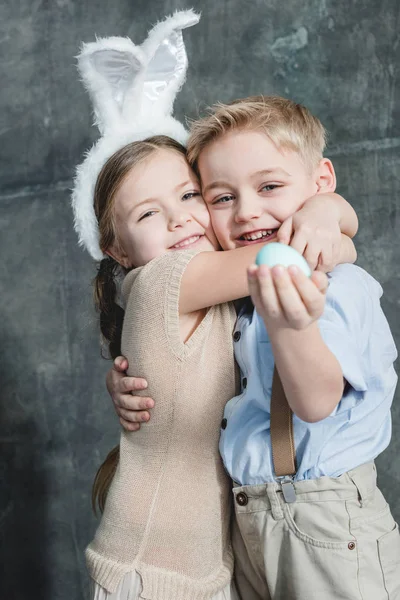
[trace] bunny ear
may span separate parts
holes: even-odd
[[[79,237],[79,244],[84,245],[95,260],[101,260],[103,253],[100,247],[98,224],[93,205],[95,186],[100,171],[112,155],[127,144],[156,135],[166,135],[185,145],[188,134],[183,125],[172,116],[172,106],[177,93],[184,81],[187,68],[187,58],[182,36],[182,30],[199,22],[199,16],[190,10],[176,13],[155,26],[144,43],[138,48],[130,39],[117,37],[99,39],[93,43],[83,45],[78,61],[78,67],[94,106],[96,121],[102,135],[87,154],[82,164],[78,167],[72,193],[72,204],[74,215],[74,225]]]
[[[177,94],[185,80],[188,62],[182,34],[182,30],[198,23],[201,17],[192,10],[177,12],[156,25],[149,33],[147,38],[140,47],[147,58],[147,66],[143,74],[143,93],[146,98],[146,103],[152,112],[156,111],[165,115],[171,114],[174,101]]]
[[[134,110],[131,99],[135,97],[135,85],[146,62],[141,48],[134,45],[130,39],[119,37],[109,37],[111,38],[99,39],[94,43],[83,44],[81,52],[78,57],[78,68],[85,86],[90,94],[94,109],[96,124],[102,134],[122,125],[125,102],[128,95],[130,99],[130,110]]]

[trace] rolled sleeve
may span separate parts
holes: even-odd
[[[330,276],[325,309],[323,314],[318,323],[322,338],[327,346],[337,359],[341,367],[344,378],[353,389],[358,392],[366,392],[368,388],[367,380],[370,373],[369,354],[366,350],[368,345],[369,332],[373,324],[373,314],[374,300],[371,296],[368,278],[372,278],[363,270],[352,265],[341,265],[334,270]],[[379,299],[378,288],[375,288],[376,299],[379,307]]]
[[[319,326],[322,338],[329,349],[338,361],[341,367],[344,378],[353,389],[359,392],[365,392],[368,388],[364,375],[363,362],[363,357],[359,347],[356,342],[345,329],[338,326],[330,326],[324,323]]]

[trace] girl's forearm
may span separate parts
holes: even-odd
[[[336,193],[332,194],[332,201],[336,207],[338,211],[338,219],[341,232],[351,238],[352,238],[356,235],[358,228],[358,218],[356,213],[352,206],[343,197]]]
[[[341,238],[340,255],[339,259],[338,264],[349,263],[354,263],[357,259],[357,252],[354,244],[351,238],[344,234],[342,234]]]
[[[189,263],[182,278],[180,294],[180,313],[184,314],[219,304],[248,296],[247,267],[254,262],[257,254],[264,244],[261,243],[227,251],[213,252],[202,252],[196,255]]]

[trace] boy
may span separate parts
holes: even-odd
[[[257,310],[242,309],[234,332],[235,354],[242,373],[242,393],[227,404],[221,427],[220,450],[224,463],[234,482],[235,518],[233,538],[239,586],[243,599],[375,599],[400,598],[400,538],[388,506],[376,486],[374,459],[390,442],[390,408],[397,379],[392,365],[397,353],[379,302],[381,286],[361,269],[350,265],[340,265],[331,273],[326,297],[295,269],[249,267],[249,287]],[[303,107],[282,98],[256,97],[217,107],[212,115],[194,124],[188,146],[188,158],[201,177],[203,194],[210,211],[214,230],[223,250],[254,243],[262,236],[272,240],[281,224],[294,215],[306,199],[322,191],[333,192],[337,183],[332,163],[323,157],[325,138],[322,124]],[[275,474],[271,443],[270,404],[274,364],[279,373],[293,417],[297,471],[289,494],[285,493],[280,479]],[[313,253],[313,240],[308,240],[304,254]]]

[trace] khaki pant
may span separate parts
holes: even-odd
[[[235,515],[233,526],[233,544],[235,556],[236,583],[243,600],[400,600],[400,539],[398,527],[382,494],[376,486],[376,471],[374,463],[370,463],[357,468],[337,478],[324,477],[295,483],[296,502],[287,504],[277,483],[252,486],[234,487]]]
[[[139,600],[143,598],[141,594],[142,588],[141,577],[135,570],[125,575],[114,594],[109,592],[92,580],[91,585],[91,600]],[[240,600],[233,581],[220,591],[216,593],[212,598],[212,600]],[[161,598],[156,598],[153,600],[164,600]],[[198,560],[202,560],[200,556]],[[185,600],[191,600],[189,598]]]

